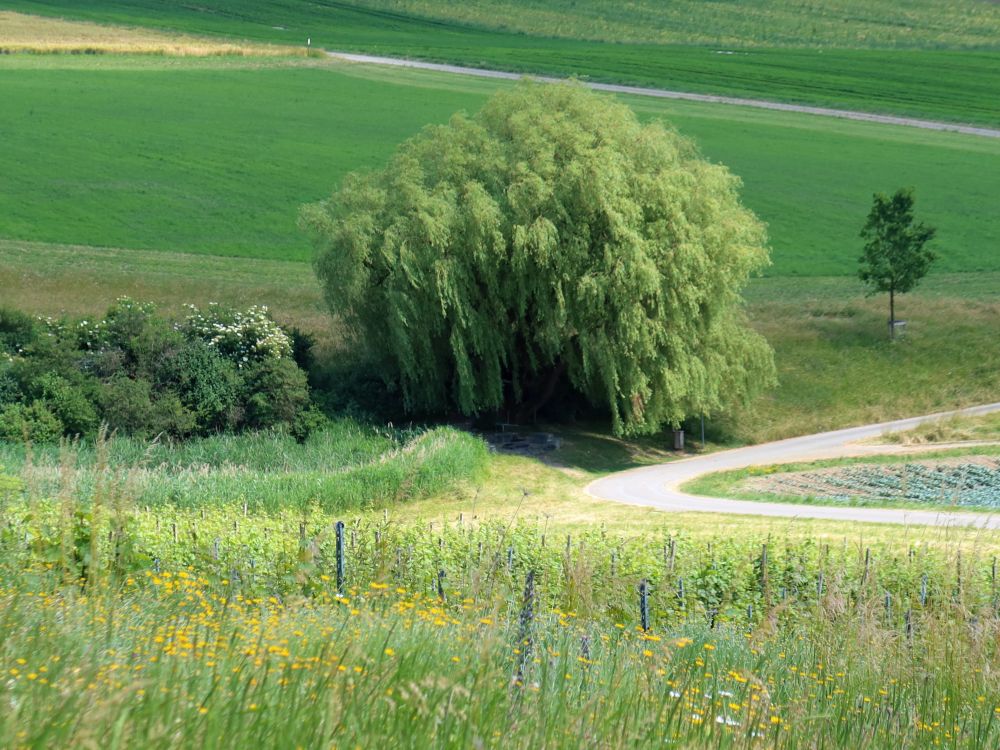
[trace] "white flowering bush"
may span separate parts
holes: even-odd
[[[156,313],[156,307],[153,303],[136,301],[126,296],[119,296],[103,318],[85,318],[78,320],[40,316],[38,320],[46,334],[50,337],[66,340],[72,340],[81,351],[102,351],[110,347],[122,345],[129,336],[137,333]]]
[[[180,328],[188,337],[202,340],[241,368],[253,362],[292,357],[292,339],[270,318],[267,306],[253,306],[244,311],[228,310],[212,302],[204,312],[193,305],[187,305],[189,312]]]
[[[157,313],[155,305],[121,297],[102,318],[38,318],[0,307],[0,440],[52,441],[63,435],[91,436],[102,422],[118,432],[145,439],[163,435],[180,438],[228,431],[281,428],[301,439],[322,423],[322,415],[311,404],[307,374],[299,367],[293,339],[270,318],[266,307],[253,307],[244,311],[228,310],[214,304],[203,311],[189,305],[186,316],[171,319]]]

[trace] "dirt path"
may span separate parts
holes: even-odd
[[[602,91],[660,98],[732,105],[791,112],[844,119],[959,133],[983,137],[1000,138],[1000,130],[952,123],[862,112],[783,103],[763,100],[685,92],[633,86],[585,82],[589,88]],[[410,68],[495,79],[516,80],[523,78],[526,74],[434,63],[397,58],[328,51],[328,55],[336,59],[348,62]],[[566,79],[543,76],[530,76],[536,80],[548,82],[558,82]]]
[[[858,443],[886,433],[909,430],[923,423],[956,415],[976,416],[1000,411],[999,402],[982,406],[766,443],[613,474],[591,483],[585,491],[595,498],[677,512],[706,512],[937,526],[963,526],[1000,529],[1000,515],[992,514],[788,504],[702,497],[681,492],[679,488],[682,484],[704,474],[753,466],[818,460],[898,452],[900,446],[859,445]]]

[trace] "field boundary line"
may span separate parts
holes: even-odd
[[[916,128],[991,138],[1000,138],[1000,130],[963,124],[899,116],[885,115],[853,110],[844,110],[755,99],[616,84],[581,81],[587,88],[605,92],[657,98],[739,106],[882,124]],[[518,80],[526,78],[548,83],[565,82],[572,79],[429,62],[410,59],[369,55],[328,50],[326,54],[337,60],[353,63],[415,69],[501,80]]]

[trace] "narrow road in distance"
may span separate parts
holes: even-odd
[[[661,89],[589,82],[583,81],[584,85],[594,90],[659,98],[741,106],[807,114],[844,119],[959,133],[983,137],[1000,138],[1000,130],[961,124],[869,113],[860,111],[842,110],[754,99],[694,93]],[[331,58],[347,62],[418,69],[485,78],[508,80],[519,80],[526,77],[549,83],[561,82],[567,79],[420,61],[400,58],[376,56],[334,51],[326,51]]]
[[[705,474],[755,466],[891,453],[899,449],[895,446],[860,445],[860,441],[872,439],[884,434],[909,430],[924,423],[957,415],[976,416],[1000,411],[999,402],[953,411],[851,428],[740,448],[612,474],[589,484],[585,490],[590,496],[605,500],[675,512],[702,512],[936,526],[960,526],[995,529],[1000,528],[1000,514],[910,510],[795,504],[723,499],[690,495],[679,490],[682,484]]]

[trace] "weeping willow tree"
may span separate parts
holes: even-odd
[[[400,385],[408,409],[475,414],[506,410],[523,418],[547,402],[561,382],[610,411],[616,434],[648,433],[696,414],[713,414],[746,400],[774,381],[773,353],[764,339],[746,326],[739,292],[750,274],[768,263],[764,226],[738,200],[739,180],[724,167],[706,162],[692,143],[658,123],[642,125],[629,108],[577,86],[524,83],[494,96],[474,117],[457,114],[445,125],[429,127],[401,146],[384,170],[350,175],[328,201],[304,207],[301,219],[318,246],[315,267],[330,309],[375,356],[385,378]]]

